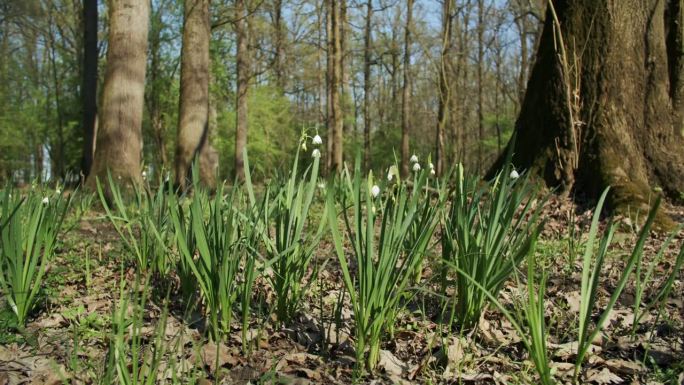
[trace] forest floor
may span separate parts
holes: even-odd
[[[134,271],[121,265],[123,245],[101,212],[89,211],[82,218],[67,218],[62,244],[46,275],[45,292],[39,308],[22,333],[16,333],[8,323],[9,314],[0,314],[0,384],[97,384],[107,364],[107,354],[111,333],[112,310],[119,299],[119,283],[122,276],[133,285]],[[351,313],[347,305],[336,318],[332,310],[343,288],[339,266],[328,241],[322,241],[317,258],[329,261],[310,288],[305,306],[293,324],[286,327],[279,326],[271,316],[252,317],[249,332],[243,333],[237,321],[231,335],[217,347],[190,325],[180,306],[172,303],[162,336],[167,343],[157,382],[164,383],[179,375],[181,383],[212,384],[282,383],[301,384],[343,384],[352,382],[355,358]],[[440,289],[427,283],[401,315],[393,337],[382,346],[379,368],[374,375],[363,377],[361,383],[537,384],[536,374],[520,338],[508,320],[493,306],[488,307],[475,332],[445,331],[439,320],[438,302],[431,293]],[[669,299],[659,314],[655,310],[646,315],[633,332],[635,284],[632,279],[609,316],[603,333],[595,340],[583,367],[581,384],[684,384],[684,283],[680,274]],[[577,335],[582,246],[573,262],[569,256],[571,227],[579,234],[587,232],[593,213],[589,210],[578,210],[567,200],[552,198],[546,209],[547,223],[536,253],[545,261],[549,275],[545,308],[548,333],[548,353],[557,383],[571,383]],[[623,220],[621,231],[616,235],[611,255],[602,272],[599,307],[605,305],[625,265],[625,255],[630,253],[637,237],[628,220]],[[146,304],[145,324],[142,331],[144,341],[152,341],[156,325],[162,314],[163,301],[153,299]],[[499,296],[504,306],[513,307],[522,289],[514,278],[506,284]],[[684,236],[680,231],[655,273],[667,271],[684,242]],[[654,256],[667,235],[654,233],[646,245],[645,265]],[[257,280],[255,289],[266,302],[273,297],[266,282]],[[681,223],[684,219],[684,208],[670,208],[671,214]],[[435,265],[425,268],[422,282],[428,282],[433,274]],[[242,353],[244,335],[249,339],[250,353]],[[646,289],[645,302],[655,294]],[[657,283],[666,278],[660,273]]]

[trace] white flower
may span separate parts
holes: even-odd
[[[326,187],[326,186],[325,182],[319,182],[317,185],[318,188],[321,189],[325,189]]]
[[[430,174],[433,175],[437,174],[436,173],[436,170],[435,172],[434,168],[431,168],[430,170]]]
[[[515,179],[516,179],[520,176],[518,172],[516,170],[512,170],[510,174],[510,178]]]
[[[414,163],[413,167],[413,171],[420,171],[421,167],[419,163]]]
[[[410,162],[413,163],[417,163],[419,161],[417,156],[414,153],[410,158]]]
[[[433,163],[430,162],[429,164],[429,168],[430,170],[434,170],[434,166]]]
[[[147,178],[147,173],[146,171],[142,171],[142,178],[145,179]]]
[[[42,200],[42,204],[45,205],[46,205],[50,202],[49,201],[48,197],[44,197]]]
[[[319,150],[318,149],[314,149],[312,152],[312,157],[316,158],[320,158],[321,154]]]
[[[395,175],[398,175],[398,169],[396,165],[392,165],[389,169],[388,171],[387,178],[388,181],[392,181]]]
[[[306,151],[307,150],[306,141],[302,141],[301,145],[301,149],[304,151]]]
[[[375,185],[373,185],[370,191],[373,198],[377,197],[380,193],[380,189],[379,186]]]
[[[312,142],[315,145],[319,145],[323,143],[322,139],[318,134],[313,137]]]
[[[55,192],[57,195],[61,194],[61,190],[60,188],[56,188]]]

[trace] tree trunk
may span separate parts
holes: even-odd
[[[332,83],[334,67],[333,65],[334,59],[334,46],[333,25],[332,18],[333,14],[334,0],[324,0],[326,19],[326,79],[326,127],[327,131],[326,156],[326,172],[332,172],[334,143],[334,121],[332,109]]]
[[[402,98],[402,125],[401,148],[401,174],[404,179],[409,175],[409,141],[410,111],[410,51],[411,39],[410,32],[413,9],[413,0],[407,0],[407,11],[404,35],[403,79]]]
[[[516,126],[517,133],[513,161],[516,167],[526,169],[541,176],[548,186],[557,187],[566,192],[575,186],[595,197],[607,186],[612,186],[610,201],[613,210],[632,214],[647,207],[654,194],[651,186],[659,186],[671,198],[680,199],[684,186],[684,143],[676,110],[677,97],[670,91],[672,85],[681,84],[681,72],[671,70],[674,62],[681,64],[682,57],[681,42],[677,48],[668,43],[666,32],[665,2],[657,0],[558,0],[553,2],[560,26],[564,51],[557,52],[555,48],[559,42],[551,7],[547,12],[536,61],[531,73],[527,92]],[[682,25],[674,23],[670,17],[669,22],[681,32]],[[501,157],[489,175],[502,165]],[[671,6],[682,2],[670,1]],[[569,64],[562,64],[564,56]]]
[[[276,84],[280,91],[280,92],[284,92],[285,88],[285,82],[286,78],[285,71],[285,57],[286,53],[285,48],[285,28],[283,22],[282,11],[283,9],[282,0],[274,0],[273,9],[273,27],[275,30],[275,47],[274,70],[276,80]]]
[[[209,45],[211,37],[210,17],[209,10],[210,0],[186,0],[185,4],[184,17],[183,43],[181,57],[181,68],[179,116],[175,165],[175,184],[182,190],[186,189],[193,161],[196,157],[203,158],[203,153],[212,152],[211,146],[209,142],[209,94],[210,62]],[[201,181],[209,188],[215,187],[215,178],[216,164],[199,160]]]
[[[245,8],[245,0],[236,0],[235,7],[235,30],[237,41],[237,51],[236,55],[237,67],[237,84],[236,107],[236,128],[235,151],[235,163],[234,168],[235,176],[238,181],[244,181],[244,163],[243,152],[247,144],[248,122],[248,94],[250,74],[250,65],[248,47],[248,40],[246,26],[246,19],[248,15]]]
[[[445,160],[445,132],[449,113],[450,99],[450,88],[448,82],[451,72],[451,60],[450,56],[451,46],[451,30],[452,22],[451,7],[452,1],[445,0],[443,4],[442,15],[442,41],[439,71],[439,103],[438,108],[435,153],[435,171],[437,176],[441,176],[443,172]]]
[[[140,167],[142,143],[141,126],[143,113],[148,24],[150,6],[148,0],[111,0],[110,5],[110,17],[109,40],[105,78],[102,97],[102,111],[93,166],[87,184],[94,189],[96,177],[106,182],[108,170],[115,179],[125,183],[141,183],[141,171]]]
[[[367,171],[371,166],[370,162],[371,152],[371,115],[370,117],[371,101],[370,89],[371,83],[371,50],[372,38],[371,31],[373,10],[372,5],[372,0],[367,0],[366,5],[366,15],[364,37],[364,103],[363,107],[364,121],[364,167]]]
[[[82,111],[83,151],[81,163],[82,183],[88,176],[92,165],[94,152],[95,128],[95,123],[97,112],[97,92],[98,70],[98,49],[97,44],[98,22],[98,7],[97,0],[83,0],[83,34],[84,38],[83,55],[83,72],[81,95]]]
[[[477,43],[478,48],[477,55],[477,83],[478,87],[477,94],[478,137],[477,146],[477,168],[478,172],[482,172],[483,158],[484,126],[484,99],[483,101],[484,93],[483,87],[484,79],[483,80],[484,72],[484,32],[485,26],[484,22],[485,17],[484,0],[478,0]]]
[[[336,1],[332,1],[331,8],[331,23],[332,41],[332,77],[330,83],[330,98],[332,119],[333,137],[332,159],[331,170],[338,172],[342,170],[343,164],[343,117],[340,99],[340,94],[342,71],[341,32],[341,10],[340,6]]]

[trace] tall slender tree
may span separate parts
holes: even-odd
[[[246,8],[246,0],[235,0],[235,18],[234,25],[237,43],[236,59],[237,63],[237,84],[236,107],[236,126],[235,149],[235,161],[234,168],[235,176],[238,181],[244,180],[244,161],[243,152],[247,145],[248,123],[248,98],[250,74],[250,62],[246,22],[250,12]]]
[[[97,38],[98,28],[98,0],[83,0],[83,62],[81,96],[82,112],[83,150],[81,164],[82,182],[84,182],[90,172],[93,160],[96,129],[97,107],[98,56]]]
[[[97,142],[92,170],[86,182],[91,188],[95,186],[95,178],[105,180],[109,171],[116,180],[126,183],[139,183],[141,179],[141,159],[142,141],[141,126],[143,113],[148,24],[150,5],[148,0],[111,0],[109,11],[109,39],[105,77],[102,96],[102,112],[97,137]]]
[[[451,66],[451,61],[452,11],[452,0],[444,0],[442,10],[442,28],[441,51],[438,70],[439,84],[439,99],[437,121],[435,152],[435,170],[437,175],[441,176],[443,172],[445,160],[445,135],[447,122],[449,119],[449,108],[451,105],[451,88],[449,82],[452,73]]]
[[[372,35],[372,30],[371,32],[373,12],[372,0],[367,0],[366,5],[366,14],[364,34],[364,84],[363,88],[364,98],[363,104],[364,126],[364,167],[368,170],[371,166],[370,162],[371,152],[371,63],[372,59],[371,55]]]
[[[405,179],[409,174],[409,139],[410,117],[410,60],[411,54],[410,50],[411,46],[411,28],[414,0],[407,0],[406,21],[404,32],[404,45],[403,68],[402,106],[402,125],[401,148],[401,174]]]

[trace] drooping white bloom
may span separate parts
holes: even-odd
[[[434,166],[433,163],[430,162],[429,165],[429,169],[434,170]]]
[[[380,189],[379,186],[375,185],[373,185],[370,191],[373,198],[377,197],[380,193]]]
[[[143,179],[146,179],[147,177],[147,172],[143,170],[141,174]]]
[[[322,139],[318,134],[313,137],[312,142],[315,145],[319,145],[323,143]]]
[[[326,187],[326,186],[325,182],[319,182],[317,185],[318,188],[321,189],[325,189]]]
[[[412,170],[416,172],[421,170],[421,167],[419,163],[414,163]]]
[[[430,169],[430,174],[434,176],[436,173],[435,169],[433,168]]]
[[[516,179],[520,176],[518,172],[516,170],[512,170],[510,174],[510,178],[515,179]]]
[[[46,205],[50,202],[49,201],[48,197],[44,197],[42,200],[42,204],[45,205]]]
[[[302,141],[301,148],[304,152],[305,151],[307,150],[306,141]]]
[[[398,175],[398,169],[396,165],[392,165],[389,169],[388,171],[387,178],[388,181],[392,181],[395,175]]]
[[[61,190],[60,188],[56,188],[55,192],[58,196],[59,195],[61,194]]]
[[[312,152],[312,157],[316,158],[320,158],[321,154],[319,150],[318,149],[314,149]]]
[[[410,162],[413,163],[417,163],[419,161],[417,156],[414,153],[410,158]]]

